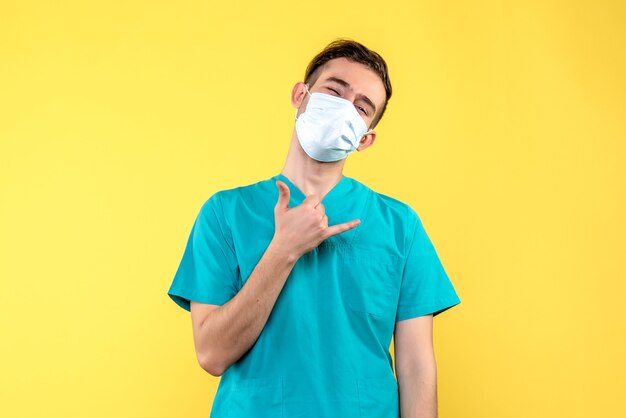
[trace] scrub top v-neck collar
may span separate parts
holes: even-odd
[[[334,207],[336,202],[340,201],[341,199],[345,197],[348,187],[349,178],[343,175],[341,178],[326,194],[320,202],[325,206],[327,210]],[[299,205],[306,197],[304,194],[291,180],[281,173],[279,173],[274,177],[286,183],[290,189],[290,204]]]
[[[351,178],[343,175],[339,181],[324,197],[321,202],[324,206],[325,212],[328,217],[329,225],[335,225],[350,221],[359,218],[362,223],[367,221],[366,216],[370,194],[358,182]],[[363,226],[361,225],[346,231],[332,236],[326,239],[319,247],[331,246],[336,247],[348,247],[352,245]],[[280,173],[273,177],[273,180],[280,180],[287,184],[290,190],[290,198],[289,207],[295,207],[301,204],[305,197],[301,190],[283,174]]]

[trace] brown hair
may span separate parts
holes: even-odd
[[[349,39],[337,39],[325,47],[322,51],[317,54],[307,66],[304,79],[306,84],[311,85],[316,82],[322,67],[330,60],[338,58],[345,58],[351,61],[359,63],[368,67],[378,75],[383,83],[386,93],[386,99],[382,108],[379,113],[372,121],[372,128],[377,125],[378,121],[382,118],[392,93],[392,89],[388,73],[388,69],[385,61],[380,55],[357,42]]]

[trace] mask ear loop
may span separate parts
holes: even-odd
[[[367,135],[374,132],[373,128],[371,128],[363,134],[360,139],[361,140]]]
[[[362,135],[359,141],[359,144],[361,140],[367,135],[373,132],[373,129],[371,129],[369,130]]]
[[[296,122],[298,118],[297,115],[299,108],[300,107],[298,107],[295,112],[294,118]],[[307,84],[304,84],[306,91],[309,95],[310,97],[311,95],[311,93],[309,92]]]

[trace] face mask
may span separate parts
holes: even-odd
[[[298,139],[303,150],[313,159],[323,162],[333,162],[346,158],[348,154],[354,152],[359,145],[361,138],[369,132],[364,121],[355,108],[353,103],[345,99],[327,94],[315,92],[311,94],[307,89],[310,98],[306,110],[296,120],[296,130]]]

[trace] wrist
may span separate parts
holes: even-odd
[[[290,265],[294,265],[301,256],[294,251],[288,246],[283,244],[274,237],[267,248],[266,253],[268,253],[273,257],[285,262]]]

